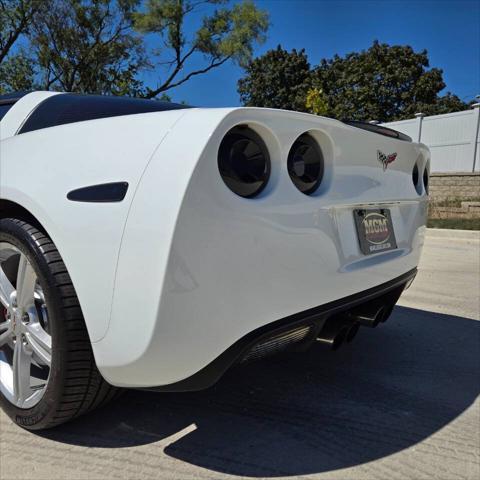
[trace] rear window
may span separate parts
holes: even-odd
[[[9,104],[0,104],[0,122],[2,119],[8,111],[13,105],[13,103]]]
[[[59,94],[48,98],[42,102],[38,106],[26,121],[19,132],[24,133],[45,128],[61,125],[96,119],[152,112],[157,112],[189,108],[188,106],[168,102],[121,97],[95,95]]]

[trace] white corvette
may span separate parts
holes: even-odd
[[[202,109],[160,102],[108,97],[36,92],[0,97],[0,403],[9,416],[26,429],[40,429],[57,425],[107,402],[123,387],[171,391],[197,390],[213,385],[230,366],[281,350],[305,348],[315,341],[334,347],[352,339],[360,325],[374,326],[387,319],[396,301],[415,276],[423,242],[427,210],[429,150],[398,132],[375,125],[340,121],[294,112],[252,108]]]

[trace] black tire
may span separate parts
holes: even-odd
[[[113,399],[121,391],[110,385],[103,379],[96,366],[89,337],[76,293],[64,263],[52,240],[42,231],[28,223],[14,218],[0,219],[0,242],[7,242],[17,247],[28,259],[34,268],[44,292],[49,316],[50,333],[52,338],[52,356],[49,380],[44,394],[39,403],[28,409],[18,408],[0,393],[0,405],[10,418],[20,426],[29,430],[39,430],[53,427],[79,416],[103,405]]]

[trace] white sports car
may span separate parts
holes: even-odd
[[[424,238],[430,158],[427,147],[396,131],[376,125],[335,120],[294,112],[255,108],[190,108],[170,103],[114,97],[37,92],[0,97],[0,402],[5,412],[18,424],[28,429],[49,428],[110,401],[122,387],[170,391],[188,391],[210,387],[231,366],[285,349],[302,349],[317,341],[336,348],[353,338],[360,325],[373,327],[387,319],[400,295],[415,277]]]

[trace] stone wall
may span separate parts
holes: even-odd
[[[469,219],[476,218],[480,218],[480,173],[433,173],[430,177],[430,201],[429,214],[430,218],[464,218]]]
[[[465,173],[432,173],[430,177],[430,186],[429,191],[432,202],[436,202],[451,199],[465,200],[480,199],[480,172],[474,173]]]

